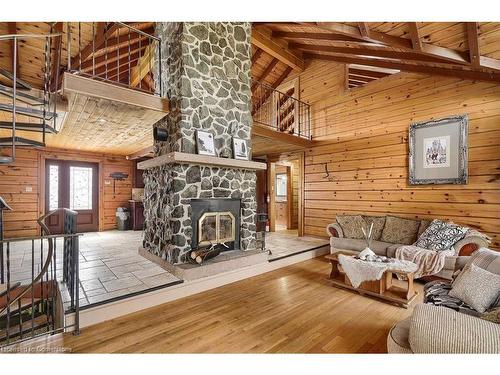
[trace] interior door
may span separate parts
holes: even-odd
[[[78,212],[77,221],[77,231],[81,232],[98,231],[98,164],[92,163],[73,161],[51,160],[46,160],[46,212],[51,211],[57,208],[68,208]],[[62,233],[63,229],[63,223],[62,212],[58,215],[51,215],[46,223],[52,234]]]

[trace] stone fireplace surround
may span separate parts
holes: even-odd
[[[256,176],[254,162],[227,159],[232,155],[231,141],[234,136],[251,142],[251,128],[252,124],[250,79],[251,59],[251,23],[209,23],[203,22],[175,23],[163,23],[159,22],[156,31],[162,42],[162,78],[171,106],[171,113],[154,126],[165,128],[170,136],[168,141],[155,143],[155,158],[150,161],[143,162],[145,189],[144,202],[145,224],[143,247],[145,251],[172,264],[187,263],[189,252],[193,249],[192,240],[194,224],[191,199],[215,199],[226,198],[240,200],[239,250],[246,251],[255,249],[256,215]],[[224,160],[224,162],[200,162],[195,147],[195,129],[209,130],[213,133],[217,157],[203,157],[212,160]],[[188,156],[177,160],[169,155]]]

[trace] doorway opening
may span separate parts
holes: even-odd
[[[83,232],[98,231],[99,227],[99,195],[98,163],[83,162],[68,160],[59,160],[47,159],[45,167],[45,213],[60,208],[68,208],[78,212],[77,219],[77,232]],[[52,234],[59,234],[63,232],[63,218],[62,212],[58,215],[51,215],[47,223],[49,229]]]
[[[299,153],[268,159],[268,195],[269,231],[298,236],[303,236],[302,212],[303,178],[303,154]]]

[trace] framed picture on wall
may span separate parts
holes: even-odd
[[[217,156],[216,153],[214,143],[214,137],[212,133],[208,131],[198,130],[196,132],[196,140],[197,150],[198,154],[204,155]]]
[[[421,184],[467,184],[468,176],[467,138],[468,132],[468,115],[460,115],[437,120],[416,123],[410,124],[409,137],[409,181],[410,185]]]
[[[234,158],[236,159],[245,160],[249,160],[250,157],[249,148],[246,140],[234,137],[233,138],[233,144]]]

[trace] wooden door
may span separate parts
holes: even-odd
[[[46,160],[46,177],[45,175],[46,186],[45,208],[46,212],[51,211],[57,208],[68,208],[78,212],[77,221],[77,231],[82,232],[97,231],[99,222],[98,213],[98,164],[92,163],[74,161],[52,160]],[[50,216],[47,223],[49,229],[53,234],[62,233],[63,229],[63,220],[62,213]]]

